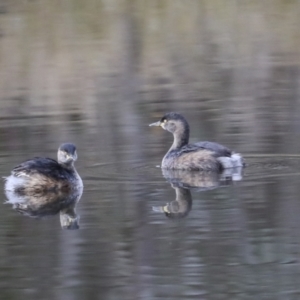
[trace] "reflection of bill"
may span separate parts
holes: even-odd
[[[175,200],[168,203],[164,206],[161,206],[153,207],[153,211],[165,213],[166,216],[170,218],[182,218],[188,215],[192,207],[192,200],[191,193],[189,189],[182,188],[173,186],[175,190],[176,194],[176,198]]]
[[[36,218],[40,218],[53,215],[60,214],[60,222],[63,229],[79,229],[79,215],[76,214],[76,205],[80,199],[82,194],[82,189],[74,191],[63,191],[59,190],[51,191],[47,191],[36,193],[19,193],[15,191],[5,191],[6,196],[8,200],[4,203],[12,204],[12,208],[16,210],[23,215],[30,217]]]

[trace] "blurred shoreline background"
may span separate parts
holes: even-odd
[[[299,70],[300,32],[300,3],[296,1],[225,1],[217,0],[195,1],[152,0],[144,1],[125,0],[121,1],[76,0],[60,1],[42,0],[24,1],[2,0],[0,6],[0,127],[32,125],[65,124],[70,121],[83,124],[88,131],[96,133],[101,129],[106,136],[118,133],[131,143],[141,133],[139,128],[170,110],[176,110],[186,115],[194,128],[205,128],[199,133],[201,139],[212,139],[216,136],[223,136],[225,142],[244,152],[287,152],[294,153],[299,151],[300,74]],[[285,132],[291,132],[292,136],[286,136]]]

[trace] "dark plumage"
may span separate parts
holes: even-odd
[[[188,123],[184,117],[177,113],[172,112],[164,115],[159,122],[150,124],[150,126],[160,126],[164,129],[172,133],[174,138],[173,144],[162,160],[162,168],[169,169],[195,170],[216,171],[222,171],[223,169],[243,166],[243,160],[241,156],[233,152],[226,147],[217,143],[205,141],[192,144],[189,144],[189,127]]]
[[[67,180],[74,170],[67,168],[65,168],[64,165],[60,164],[55,160],[48,158],[35,157],[35,158],[25,161],[19,165],[15,167],[12,171],[12,175],[19,177],[32,177],[36,176],[43,177],[43,176],[52,178],[55,180]]]
[[[21,193],[32,192],[33,190],[37,191],[46,190],[63,189],[68,190],[76,188],[82,188],[82,181],[74,166],[74,162],[77,158],[76,147],[72,144],[62,144],[58,150],[58,161],[48,158],[43,158],[37,157],[26,161],[15,167],[12,171],[10,176],[6,180],[5,189],[8,190],[18,191]]]

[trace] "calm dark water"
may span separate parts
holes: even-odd
[[[0,3],[0,176],[6,176],[15,165],[26,159],[36,156],[56,157],[57,148],[61,142],[73,142],[77,145],[79,158],[75,164],[84,182],[84,191],[73,215],[56,215],[34,218],[20,214],[7,200],[3,190],[0,214],[0,299],[60,299],[117,299],[299,299],[300,264],[300,200],[300,124],[299,1],[167,1],[70,0],[66,1],[17,1],[7,0]],[[205,176],[201,174],[165,174],[157,167],[172,141],[171,135],[161,129],[148,127],[167,111],[178,111],[188,119],[191,127],[191,141],[208,140],[219,142],[245,155],[247,166],[240,178]],[[72,219],[78,230],[62,229]]]
[[[141,115],[142,129],[146,136],[140,135],[140,148],[133,150],[137,157],[127,150],[132,144],[128,141],[116,142],[111,150],[107,145],[111,137],[107,136],[101,137],[104,127],[100,127],[93,133],[90,127],[75,121],[54,124],[47,119],[44,127],[32,127],[30,118],[23,126],[7,126],[5,143],[1,144],[1,173],[6,176],[14,165],[26,158],[37,155],[56,156],[56,150],[61,138],[59,132],[64,127],[64,135],[77,144],[79,157],[76,166],[83,179],[85,188],[76,210],[80,218],[78,230],[62,230],[58,215],[41,218],[32,218],[21,215],[8,204],[3,204],[0,213],[0,275],[1,299],[115,299],[250,299],[258,297],[262,299],[281,299],[289,295],[295,300],[299,293],[299,210],[300,157],[296,154],[246,153],[247,166],[241,181],[220,180],[215,177],[182,175],[180,180],[164,176],[158,166],[171,138],[168,133],[158,129],[149,128],[147,123],[152,119]],[[158,208],[167,205],[176,211],[180,208],[185,213],[166,216]],[[197,137],[197,128],[192,128],[192,136]],[[124,129],[119,126],[115,126],[116,134]],[[93,139],[97,134],[103,143]],[[181,188],[194,185],[191,190]],[[180,195],[175,203],[176,191]]]

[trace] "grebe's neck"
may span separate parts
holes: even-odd
[[[176,201],[183,202],[192,202],[192,198],[190,190],[188,189],[183,188],[175,187],[176,197]]]
[[[188,144],[189,140],[189,125],[186,123],[181,123],[182,127],[181,125],[173,134],[173,138],[174,137],[173,143],[169,151],[179,149]]]
[[[76,170],[74,166],[74,161],[66,162],[68,163],[64,162],[58,161],[59,163],[62,167],[71,171],[75,171],[76,173]]]

